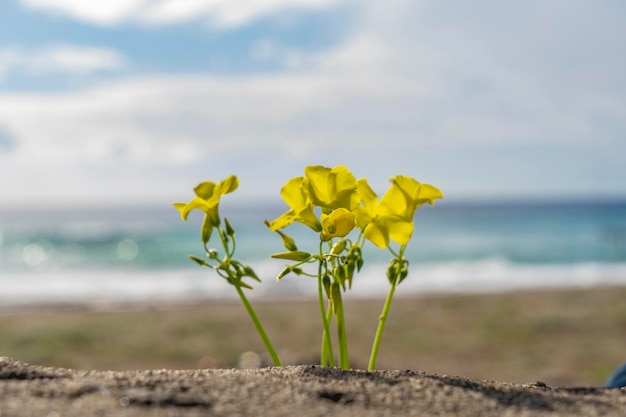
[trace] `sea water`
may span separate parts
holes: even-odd
[[[212,270],[201,267],[188,259],[188,255],[204,255],[199,233],[202,214],[194,211],[186,223],[172,206],[147,208],[127,207],[77,209],[0,209],[0,306],[31,304],[144,302],[236,298],[236,292]],[[410,294],[487,292],[537,288],[580,287],[626,284],[626,202],[571,202],[466,204],[443,201],[432,207],[422,207],[416,213],[414,235],[405,253],[410,263],[410,275],[398,288],[398,294]],[[227,205],[225,200],[219,210],[236,228],[237,258],[253,267],[263,282],[247,281],[256,288],[248,293],[253,298],[285,299],[299,297],[315,297],[317,286],[314,278],[289,275],[277,283],[275,278],[286,262],[270,259],[269,254],[284,251],[281,239],[263,224],[263,220],[275,218],[285,210],[284,206],[256,203]],[[350,297],[384,297],[389,286],[385,272],[390,253],[368,244],[364,249],[365,266],[354,278]],[[295,238],[300,250],[318,251],[319,238],[303,225],[295,224],[285,230]],[[221,250],[215,235],[209,246]]]

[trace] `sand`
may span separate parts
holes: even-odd
[[[259,302],[255,304],[288,367],[272,368],[243,308],[239,304],[204,302],[180,305],[132,306],[94,309],[85,307],[0,309],[0,368],[0,417],[25,416],[326,416],[626,416],[626,389],[611,390],[599,388],[618,365],[625,360],[626,287],[557,291],[520,292],[507,294],[442,296],[396,299],[382,342],[377,371],[352,370],[347,371],[310,365],[319,353],[319,327],[315,302]],[[352,367],[364,367],[381,300],[350,300],[347,310]],[[263,368],[255,370],[231,369],[248,350],[259,353]]]
[[[359,370],[345,371],[311,365],[262,368],[254,370],[232,369],[115,371],[86,371],[34,366],[2,356],[0,360],[0,417],[45,416],[49,417],[72,416],[308,416],[480,416],[626,416],[626,389],[580,388],[553,388],[540,382],[524,385],[474,380],[452,376],[441,376],[412,371],[383,370],[370,372]]]
[[[377,369],[412,369],[434,374],[459,375],[473,379],[526,384],[540,380],[552,386],[602,386],[610,375],[626,358],[626,287],[614,287],[555,291],[536,291],[496,294],[431,296],[419,298],[396,298],[392,307],[381,345],[377,365]],[[32,307],[8,310],[0,308],[0,355],[12,357],[28,363],[63,368],[102,370],[236,368],[248,351],[260,355],[262,367],[272,365],[261,341],[241,304],[208,300],[179,305],[72,307]],[[320,328],[319,307],[315,300],[253,302],[284,364],[291,365],[319,364]],[[351,366],[359,370],[366,367],[382,301],[353,299],[346,302],[346,312]]]

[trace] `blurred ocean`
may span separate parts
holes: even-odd
[[[190,254],[203,256],[199,235],[201,213],[195,212],[183,223],[174,207],[157,208],[127,208],[76,210],[0,209],[0,306],[36,304],[145,302],[235,298],[236,292],[212,271],[198,266],[186,257]],[[626,285],[626,202],[583,203],[469,204],[448,203],[444,200],[433,207],[422,207],[415,215],[416,230],[407,252],[411,265],[409,277],[398,288],[398,295],[462,292],[484,292],[553,287],[582,287],[613,284]],[[283,205],[229,205],[225,198],[220,208],[222,215],[228,217],[237,231],[238,259],[253,266],[264,282],[249,293],[252,298],[277,298],[316,294],[316,281],[311,278],[288,276],[278,283],[274,279],[286,262],[268,259],[271,253],[283,251],[280,238],[267,230],[261,221],[274,218],[285,210]],[[366,265],[355,278],[349,297],[384,297],[388,287],[384,272],[390,254],[369,244],[365,252]],[[287,229],[302,250],[316,251],[316,236],[303,226],[295,225]]]

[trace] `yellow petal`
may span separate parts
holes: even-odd
[[[239,183],[237,176],[231,175],[216,185],[213,191],[212,197],[206,201],[210,206],[214,206],[218,204],[221,197],[226,194],[232,192],[237,189]]]
[[[434,204],[434,200],[443,198],[443,195],[439,189],[429,184],[421,184],[414,179],[406,176],[399,175],[389,180],[401,189],[416,208],[425,203]]]
[[[239,180],[238,179],[235,175],[230,175],[230,176],[223,180],[218,184],[220,187],[220,194],[222,195],[233,192],[234,191],[238,188],[239,184]]]
[[[364,237],[380,248],[387,248],[389,245],[389,231],[386,225],[382,223],[373,222],[366,226],[363,232]]]
[[[304,193],[303,189],[303,185],[304,177],[294,177],[287,182],[281,189],[281,195],[284,200],[288,206],[296,211],[300,211],[307,206],[307,199]]]
[[[280,229],[284,228],[292,224],[296,217],[294,210],[291,209],[284,213],[280,216],[269,223],[269,227],[271,231],[276,231]]]
[[[177,202],[172,204],[174,205],[173,206],[180,212],[178,213],[182,213],[182,212],[184,208],[187,204],[188,203]]]
[[[196,197],[180,209],[181,216],[183,220],[187,220],[187,218],[190,212],[195,209],[198,209],[206,213],[210,210],[206,200],[202,199],[203,198]]]
[[[213,195],[216,185],[214,182],[210,181],[199,183],[194,189],[195,194],[199,197],[206,200],[210,199]]]
[[[328,190],[330,197],[329,206],[334,209],[341,208],[352,210],[360,204],[360,197],[358,193],[358,182],[354,176],[347,167],[340,165],[333,168],[332,169],[329,176]]]
[[[378,205],[378,197],[369,185],[367,179],[363,178],[358,181],[358,192],[366,210],[371,217],[374,217],[376,213],[376,209]]]
[[[426,203],[433,205],[435,199],[442,199],[443,195],[441,191],[437,188],[429,184],[422,184],[419,190],[417,197],[417,201],[418,205]]]
[[[411,198],[415,198],[417,196],[421,184],[416,180],[410,177],[401,175],[397,175],[396,177],[390,179],[391,182],[397,186]]]
[[[331,199],[329,192],[329,178],[331,169],[323,166],[316,165],[314,166],[309,166],[305,167],[305,176],[307,180],[306,185],[311,199],[314,205],[322,207],[328,206]]]
[[[414,223],[411,221],[407,221],[396,219],[395,221],[391,220],[387,221],[387,225],[389,229],[389,235],[392,240],[397,243],[401,245],[407,244],[411,238],[414,228]]]
[[[316,165],[305,167],[305,186],[314,205],[321,207],[323,211],[329,211],[339,208],[345,208],[351,211],[359,205],[360,201],[357,189],[358,187],[356,179],[350,171],[345,166],[339,165],[331,169],[323,166]]]
[[[345,208],[340,208],[335,210],[329,215],[322,215],[322,240],[328,240],[334,237],[344,237],[354,229],[355,225],[355,215]]]
[[[408,220],[412,219],[414,211],[414,207],[408,199],[407,195],[396,185],[393,183],[383,196],[378,207],[377,213],[379,217],[402,217]]]
[[[352,212],[355,216],[357,225],[360,229],[364,227],[371,222],[372,222],[373,218],[364,206],[359,206]]]
[[[309,205],[297,213],[296,221],[300,222],[306,225],[315,231],[320,232],[323,228],[314,212],[314,209],[312,205]]]

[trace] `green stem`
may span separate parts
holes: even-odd
[[[395,289],[399,281],[400,276],[396,274],[390,286],[380,317],[372,348],[368,366],[368,370],[374,370],[375,368],[379,347],[388,314],[395,291]],[[399,254],[396,254],[396,258],[401,259],[407,246],[403,244],[400,248]],[[389,248],[392,253],[395,254],[395,252]]]
[[[321,366],[335,366],[334,361],[334,357],[332,345],[330,338],[329,321],[326,314],[326,310],[324,301],[321,268],[321,261],[318,276],[318,294],[321,317],[322,317],[323,331],[320,362]]]
[[[332,343],[330,335],[330,326],[333,314],[332,308],[333,307],[329,305],[327,309],[326,316],[326,320],[328,324],[329,328],[327,335],[327,342],[330,349],[328,353],[329,366],[334,367],[335,367],[335,363],[334,354],[332,346]]]
[[[368,370],[373,370],[375,369],[378,352],[381,339],[384,328],[388,314],[395,290],[398,277],[396,278],[390,287],[383,308],[382,312],[379,318],[379,322],[372,347],[371,354],[368,366]]]
[[[255,312],[244,293],[240,286],[236,286],[237,291],[256,328],[262,339],[265,345],[267,350],[272,358],[275,366],[283,366],[270,340],[261,324],[259,319]]]
[[[337,306],[335,306],[336,310],[337,326],[338,337],[339,353],[339,359],[340,367],[345,370],[350,369],[350,367],[347,344],[346,329],[344,317],[344,312],[340,288],[337,286],[338,295],[335,298]]]

